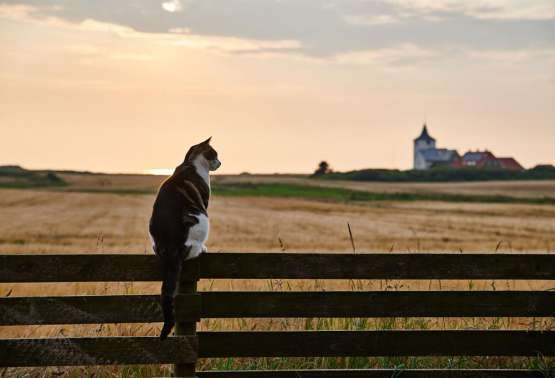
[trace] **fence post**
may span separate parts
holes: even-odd
[[[177,291],[177,295],[184,294],[195,294],[197,291],[197,282],[199,278],[199,259],[197,258],[188,261],[184,264],[191,266],[193,269],[183,269]],[[196,371],[196,363],[191,363],[189,364],[175,364],[173,368],[173,377],[181,377],[194,378]],[[181,322],[177,321],[175,327],[175,336],[196,335],[196,321],[191,321]],[[192,307],[195,304],[191,303]]]

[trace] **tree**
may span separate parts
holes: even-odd
[[[318,166],[313,175],[314,176],[319,176],[327,174],[332,172],[332,171],[329,165],[326,161],[321,161]]]

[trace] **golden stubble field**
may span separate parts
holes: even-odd
[[[210,213],[212,226],[209,246],[211,251],[281,251],[280,239],[288,251],[351,251],[346,222],[351,224],[358,252],[381,251],[412,252],[421,251],[551,251],[555,246],[555,206],[543,205],[424,202],[420,201],[404,202],[340,203],[297,199],[222,197],[214,197],[211,202]],[[154,195],[140,195],[39,190],[6,190],[0,190],[0,252],[11,252],[150,252],[147,226]]]
[[[438,202],[394,202],[340,203],[295,199],[214,197],[211,202],[210,211],[212,226],[208,245],[210,253],[224,253],[228,251],[296,251],[353,253],[347,230],[347,222],[352,227],[357,253],[384,251],[417,253],[427,251],[461,253],[477,251],[496,253],[505,252],[538,251],[551,253],[555,247],[555,205],[442,203]],[[82,193],[66,191],[0,189],[0,253],[152,253],[147,231],[148,220],[154,196],[104,193]],[[544,290],[552,288],[552,282],[482,281],[361,281],[356,283],[339,281],[200,281],[199,290],[514,290]],[[25,296],[124,293],[135,294],[158,293],[159,283],[128,283],[100,284],[0,284],[0,295]],[[554,329],[554,319],[455,319],[390,320],[367,320],[362,327],[366,329],[401,328],[457,328],[487,327]],[[0,337],[30,337],[102,335],[156,335],[159,325],[119,324],[99,326],[68,326],[0,327]],[[256,319],[244,321],[230,319],[222,321],[201,321],[199,329],[297,329],[318,328],[350,329],[362,326],[340,320],[302,320]],[[8,370],[7,376],[35,375],[47,376],[53,372],[73,374],[90,373],[118,376],[123,370],[113,368],[91,370],[57,369],[42,372],[36,369]],[[137,176],[131,179],[117,176],[104,176],[102,187],[153,187],[161,178]],[[524,189],[521,183],[514,184],[526,196],[543,195],[553,183],[533,184]],[[99,178],[94,175],[78,182],[83,187],[97,187]],[[487,183],[482,187],[474,183],[473,191],[506,190]],[[510,362],[488,361],[478,366],[512,366]],[[206,368],[221,366],[212,361],[202,361],[199,366]],[[454,190],[451,184],[437,184],[436,190]],[[166,374],[167,370],[162,369],[133,375]],[[238,359],[232,366],[243,366]],[[351,183],[359,189],[359,183]]]

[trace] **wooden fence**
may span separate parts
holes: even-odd
[[[555,280],[555,254],[305,254],[283,253],[222,253],[204,255],[186,264],[176,301],[177,335],[161,343],[157,337],[84,337],[29,339],[0,339],[0,367],[127,364],[175,364],[175,375],[206,378],[231,377],[351,377],[542,377],[553,373],[529,370],[445,370],[441,369],[405,370],[383,369],[341,370],[217,371],[195,371],[196,359],[213,357],[406,356],[555,356],[555,331],[491,330],[396,330],[374,331],[256,331],[196,332],[196,322],[203,318],[319,317],[555,317],[555,291],[413,291],[253,292],[196,292],[197,279],[422,279]],[[105,295],[99,296],[25,297],[0,297],[0,325],[98,324],[105,323],[137,323],[160,322],[162,318],[157,295]],[[51,282],[159,281],[158,260],[150,255],[97,254],[61,255],[0,255],[0,283]]]

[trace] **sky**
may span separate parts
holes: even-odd
[[[130,0],[0,1],[0,164],[18,164],[31,169],[70,169],[109,172],[144,172],[175,167],[182,161],[189,146],[210,136],[223,164],[220,173],[301,173],[313,171],[320,160],[327,160],[336,171],[374,167],[407,169],[412,167],[412,140],[419,134],[424,122],[440,147],[456,148],[461,153],[469,149],[488,149],[500,156],[513,156],[527,167],[555,161],[555,0],[375,0]]]

